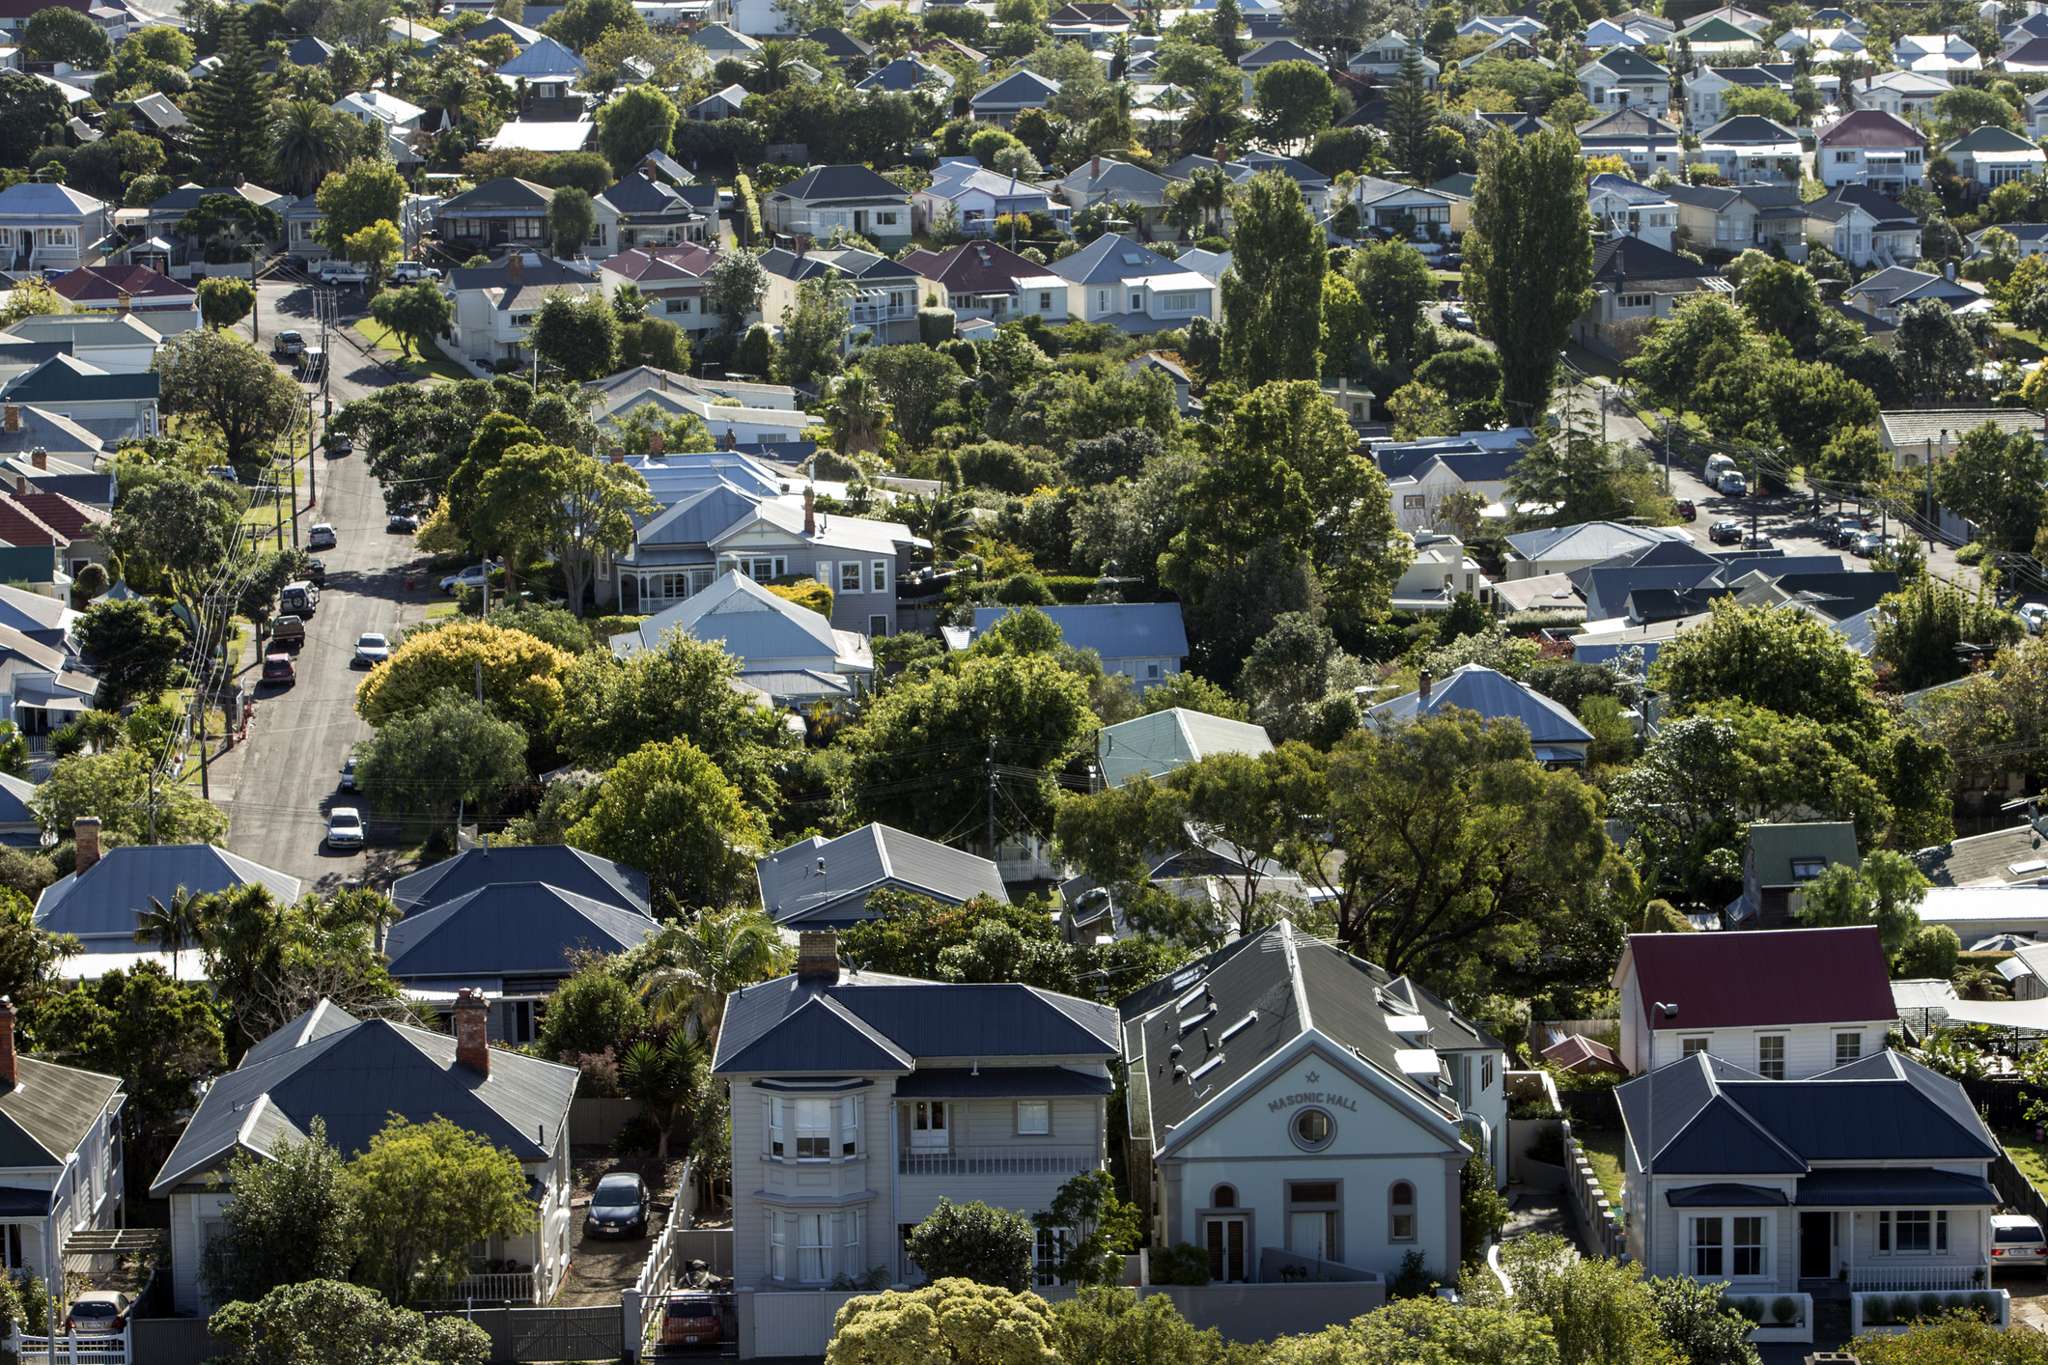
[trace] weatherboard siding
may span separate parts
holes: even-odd
[[[1705,1038],[1710,1055],[1754,1072],[1759,1069],[1759,1038],[1782,1036],[1785,1040],[1785,1071],[1782,1079],[1799,1080],[1835,1069],[1835,1034],[1855,1031],[1860,1039],[1859,1058],[1883,1050],[1887,1030],[1884,1024],[1848,1023],[1844,1024],[1806,1024],[1777,1027],[1657,1030],[1655,1037],[1655,1064],[1660,1067],[1681,1059],[1683,1040]]]

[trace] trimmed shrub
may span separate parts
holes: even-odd
[[[1025,572],[1016,574],[1004,581],[997,591],[996,598],[999,603],[1016,606],[1031,605],[1051,605],[1054,600],[1044,579],[1037,574]]]
[[[1980,1291],[1971,1295],[1969,1299],[1970,1304],[1987,1323],[1996,1323],[1998,1316],[1998,1300],[1994,1292]]]
[[[1763,1320],[1763,1302],[1757,1297],[1745,1297],[1733,1302],[1734,1310],[1752,1323],[1760,1324]]]
[[[1780,1326],[1792,1326],[1799,1320],[1800,1310],[1798,1302],[1790,1296],[1778,1296],[1771,1304],[1772,1319]]]
[[[1889,1301],[1884,1295],[1865,1295],[1862,1301],[1862,1320],[1865,1326],[1883,1326],[1890,1324],[1890,1308]]]
[[[927,306],[916,311],[921,343],[927,346],[935,346],[953,339],[956,317],[954,310]]]
[[[1207,1252],[1203,1247],[1181,1241],[1163,1250],[1155,1250],[1148,1257],[1150,1278],[1153,1284],[1207,1285],[1211,1278]]]
[[[1931,1321],[1942,1316],[1945,1306],[1945,1296],[1931,1291],[1920,1294],[1918,1300],[1918,1316]]]

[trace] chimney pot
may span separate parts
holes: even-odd
[[[1419,683],[1419,703],[1425,705],[1430,701],[1433,688],[1433,677],[1429,670],[1425,669],[1420,672]]]
[[[15,1033],[16,1011],[9,997],[0,996],[0,1082],[11,1087],[17,1083],[18,1074]]]
[[[836,984],[839,973],[836,932],[829,930],[800,932],[796,973],[799,981],[824,985]]]
[[[456,1043],[456,1061],[483,1076],[488,1076],[490,1068],[488,1037],[488,1006],[481,992],[474,988],[464,988],[458,993],[453,1012],[453,1024]]]
[[[523,278],[524,261],[522,252],[515,251],[509,255],[506,263],[508,274],[515,279]]]
[[[101,818],[96,816],[82,816],[74,819],[75,874],[82,875],[100,860],[101,854],[100,838],[102,823]]]
[[[656,455],[663,455],[665,448],[665,433],[658,429],[651,432],[649,438],[649,452]]]
[[[21,407],[17,404],[6,404],[4,408],[4,428],[9,433],[15,433],[21,430]]]

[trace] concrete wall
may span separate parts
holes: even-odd
[[[1371,1282],[1283,1284],[1213,1284],[1205,1286],[1148,1286],[1138,1290],[1139,1296],[1166,1295],[1196,1329],[1214,1328],[1231,1341],[1252,1342],[1269,1340],[1279,1335],[1312,1333],[1331,1325],[1342,1324],[1385,1305],[1386,1295],[1384,1283]]]

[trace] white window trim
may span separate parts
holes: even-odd
[[[1772,1282],[1775,1276],[1776,1216],[1769,1210],[1737,1209],[1686,1214],[1681,1233],[1679,1253],[1682,1272],[1689,1277],[1728,1281],[1738,1284],[1758,1284]],[[1761,1264],[1758,1272],[1751,1275],[1735,1275],[1735,1219],[1751,1217],[1761,1219]],[[1717,1273],[1697,1270],[1695,1255],[1696,1228],[1707,1223],[1718,1224],[1721,1267]]]
[[[1013,1122],[1014,1135],[1022,1137],[1050,1137],[1052,1132],[1052,1106],[1050,1100],[1020,1100],[1015,1103]],[[1026,1106],[1043,1113],[1043,1127],[1027,1127],[1025,1121]]]

